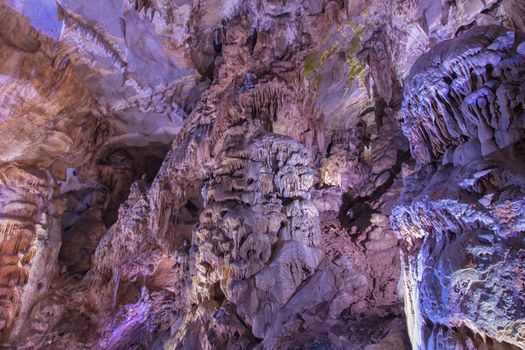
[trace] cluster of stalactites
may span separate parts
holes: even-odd
[[[467,142],[475,143],[482,157],[500,149],[505,148],[519,139],[524,127],[522,120],[525,105],[524,97],[525,42],[519,34],[500,27],[479,27],[454,40],[440,44],[430,53],[422,56],[415,64],[405,91],[403,107],[405,122],[403,129],[410,142],[412,153],[417,160],[427,163],[440,159],[447,151],[454,152],[454,147]]]
[[[58,5],[59,16],[65,20],[67,25],[71,26],[78,30],[99,45],[104,51],[104,52],[110,56],[115,64],[122,69],[126,68],[127,64],[126,60],[118,50],[115,44],[111,43],[109,39],[104,35],[102,30],[91,24],[80,16],[68,10],[59,4]]]

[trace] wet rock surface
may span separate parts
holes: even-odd
[[[521,0],[283,1],[165,0],[60,1],[0,0],[0,327],[2,347],[27,349],[502,349],[525,348],[523,290],[524,282],[524,127],[525,11]]]

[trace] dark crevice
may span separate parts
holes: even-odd
[[[373,193],[368,196],[361,196],[353,197],[351,192],[343,194],[343,203],[340,209],[338,217],[341,224],[349,233],[354,225],[357,227],[359,231],[371,225],[370,221],[372,214],[379,212],[376,210],[372,209],[371,204],[379,199],[393,184],[397,176],[401,170],[402,164],[410,159],[410,153],[407,151],[398,151],[397,154],[396,162],[390,172],[390,176],[385,183],[375,189]]]
[[[82,276],[92,267],[91,258],[107,229],[116,222],[120,205],[128,199],[132,182],[142,179],[149,183],[154,179],[161,166],[168,149],[166,145],[159,144],[145,147],[137,147],[119,148],[108,150],[98,162],[99,178],[99,185],[90,188],[64,193],[66,208],[61,217],[62,237],[62,242],[58,258],[60,263],[70,274]],[[76,170],[72,170],[75,177]]]
[[[330,142],[327,147],[326,152],[326,157],[329,157],[334,144],[334,140],[333,137],[330,141]]]
[[[257,28],[253,27],[250,32],[248,37],[246,40],[245,44],[249,49],[250,54],[253,54],[257,41],[258,32]]]

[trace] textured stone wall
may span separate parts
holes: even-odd
[[[523,348],[523,148],[524,6],[520,0],[259,1],[201,0],[98,0],[94,1],[0,0],[0,345],[8,348],[61,349],[407,349],[496,349]]]
[[[404,128],[419,166],[417,171],[405,179],[405,189],[399,205],[393,212],[392,223],[402,242],[403,279],[405,287],[405,306],[412,343],[415,348],[498,348],[524,347],[523,269],[522,236],[524,228],[524,177],[523,130],[525,123],[523,80],[525,57],[521,51],[524,45],[524,35],[501,27],[481,27],[469,30],[456,39],[439,44],[415,64],[406,90],[403,111],[405,119]]]

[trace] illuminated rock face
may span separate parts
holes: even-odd
[[[525,225],[524,195],[525,191],[525,160],[523,150],[523,133],[525,125],[524,90],[525,55],[521,51],[525,37],[521,34],[498,27],[484,27],[470,30],[456,39],[438,45],[416,63],[406,89],[403,112],[405,119],[404,129],[420,168],[405,180],[405,189],[399,205],[393,212],[392,223],[402,242],[403,282],[405,286],[405,305],[412,344],[419,348],[498,348],[525,347],[524,273],[523,236]]]
[[[521,85],[523,81],[521,75],[524,58],[517,50],[523,39],[523,35],[497,27],[489,27],[470,30],[457,39],[440,45],[420,58],[416,63],[409,78],[410,82],[406,89],[404,108],[405,121],[404,129],[412,147],[412,152],[418,161],[427,163],[440,158],[447,152],[448,159],[457,164],[465,164],[480,156],[486,156],[521,140],[524,126],[520,107],[523,103],[524,89]]]
[[[49,288],[50,281],[46,276],[52,276],[56,266],[51,262],[46,260],[48,255],[56,257],[58,250],[57,244],[52,244],[60,239],[60,229],[58,221],[53,210],[46,201],[53,191],[46,184],[46,173],[36,172],[32,169],[25,169],[8,165],[2,168],[1,189],[2,194],[0,198],[2,220],[0,226],[0,232],[2,239],[0,246],[2,260],[1,285],[2,301],[0,310],[1,324],[3,333],[15,328],[15,318],[20,315],[26,316],[31,306],[31,300],[26,297],[32,294],[37,290]]]
[[[303,146],[292,139],[272,134],[267,134],[245,140],[234,137],[226,141],[226,149],[218,156],[212,178],[204,187],[204,207],[193,235],[195,250],[190,256],[191,289],[189,298],[194,303],[203,303],[211,323],[201,326],[203,333],[197,335],[199,339],[210,346],[218,343],[225,347],[237,346],[244,348],[255,342],[253,337],[264,339],[267,346],[274,345],[294,314],[286,305],[304,303],[303,307],[319,305],[332,294],[332,287],[327,287],[319,294],[312,290],[308,291],[306,280],[311,277],[333,283],[334,275],[318,272],[323,257],[319,247],[321,238],[318,212],[310,198],[309,191],[314,181],[313,170],[310,166],[311,156]],[[186,326],[194,333],[200,322]]]
[[[405,349],[412,348],[483,349],[523,346],[522,319],[523,144],[523,51],[524,7],[519,0],[396,1],[112,0],[0,0],[0,347],[47,349],[226,349]]]

